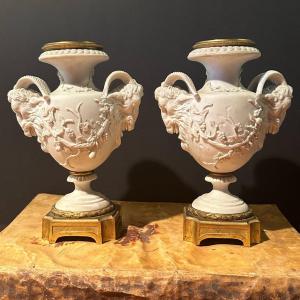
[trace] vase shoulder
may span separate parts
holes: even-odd
[[[202,88],[197,92],[201,95],[210,94],[214,93],[212,94],[216,95],[222,93],[226,94],[228,93],[235,94],[238,96],[243,94],[247,94],[252,97],[254,97],[255,95],[256,94],[252,91],[251,91],[246,88],[241,84],[237,85],[226,82],[219,80],[208,80],[210,81],[206,81]]]
[[[50,95],[54,96],[65,95],[70,95],[74,96],[74,94],[80,95],[85,94],[88,96],[91,96],[96,93],[98,93],[96,94],[103,93],[96,88],[97,87],[91,86],[80,86],[69,84],[60,84],[55,90],[50,93]]]

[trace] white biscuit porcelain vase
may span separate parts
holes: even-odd
[[[113,209],[113,204],[104,196],[91,188],[90,183],[98,177],[93,171],[106,160],[114,149],[120,146],[123,132],[133,130],[135,124],[143,91],[142,86],[135,81],[128,73],[121,71],[112,72],[105,81],[103,91],[98,90],[93,83],[94,66],[109,59],[108,55],[102,50],[102,46],[93,42],[83,42],[67,41],[46,44],[43,48],[44,52],[40,55],[39,60],[52,65],[57,69],[60,83],[56,90],[51,92],[44,80],[34,76],[25,76],[19,79],[12,90],[8,94],[8,99],[20,125],[27,137],[36,136],[43,151],[47,152],[63,167],[69,170],[70,174],[67,180],[75,184],[75,190],[64,196],[55,204],[54,212],[66,216],[95,216],[108,212]],[[123,83],[111,91],[110,85],[115,79]],[[35,90],[29,88],[35,85]]]
[[[171,73],[155,92],[155,97],[161,110],[162,118],[169,133],[176,133],[181,141],[181,148],[191,154],[196,161],[211,173],[204,179],[212,183],[213,187],[212,191],[195,199],[191,206],[195,213],[203,217],[209,217],[219,219],[239,219],[249,217],[252,213],[247,204],[241,199],[228,191],[228,185],[237,179],[232,173],[243,166],[256,152],[262,148],[267,133],[276,134],[285,117],[286,112],[290,105],[292,96],[292,90],[281,73],[271,70],[256,76],[246,89],[240,81],[241,67],[246,62],[260,57],[261,53],[255,46],[254,41],[243,39],[220,39],[197,42],[188,56],[189,60],[202,63],[206,69],[207,78],[202,88],[197,91],[192,81],[186,74],[179,72]],[[172,86],[179,79],[186,84],[187,90]]]

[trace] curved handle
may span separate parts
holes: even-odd
[[[255,77],[249,85],[249,89],[252,90],[256,88],[256,96],[261,97],[268,108],[268,124],[267,131],[273,134],[277,133],[285,117],[287,109],[290,107],[292,96],[292,88],[287,83],[283,75],[276,71],[271,70],[266,72]],[[271,81],[274,85],[269,88],[265,86],[267,81]]]
[[[28,89],[28,87],[34,84],[35,85],[36,85],[39,90],[44,98],[44,99],[48,99],[50,94],[50,90],[48,86],[45,81],[40,78],[35,76],[31,76],[27,75],[20,78],[17,82],[14,87],[14,90],[23,88]]]
[[[250,83],[248,87],[249,90],[254,91],[254,90],[256,86],[256,95],[262,95],[265,84],[268,80],[275,84],[276,85],[287,85],[287,83],[284,77],[280,72],[272,70],[270,70],[268,71],[260,74],[255,77],[254,78]]]
[[[40,103],[48,103],[50,98],[50,91],[47,84],[41,79],[37,77],[33,76],[23,76],[18,80],[13,89],[8,92],[8,100],[11,104],[11,108],[15,113],[18,121],[25,135],[29,137],[34,136],[40,135],[43,130],[44,126],[43,119],[40,113],[41,106]],[[39,90],[39,92],[28,89],[32,85],[36,85]],[[42,140],[41,135],[39,141],[40,142],[43,150],[47,152],[47,150]]]
[[[120,80],[124,82],[124,84],[125,84],[129,83],[132,79],[132,78],[127,72],[121,71],[115,71],[111,73],[107,78],[104,85],[103,92],[104,96],[108,96],[109,89],[111,84],[114,80]]]
[[[187,86],[189,91],[194,97],[196,100],[200,100],[200,97],[196,89],[192,80],[189,76],[184,73],[180,72],[173,72],[167,76],[165,80],[161,85],[162,87],[166,87],[173,86],[174,83],[179,80],[183,81]]]

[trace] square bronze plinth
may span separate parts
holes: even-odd
[[[118,239],[121,228],[121,219],[118,207],[115,210],[110,213],[101,216],[73,219],[67,218],[57,217],[50,211],[47,215],[43,217],[42,224],[42,238],[47,240],[51,243],[55,243],[58,238],[65,237],[89,237],[96,241],[95,242],[100,244],[108,241]]]
[[[196,217],[189,212],[187,207],[185,207],[183,217],[184,220],[183,225],[183,240],[194,243],[196,245],[200,245],[201,241],[210,238],[235,239],[240,240],[244,246],[250,247],[252,243],[253,244],[260,243],[261,238],[260,235],[261,231],[260,227],[260,223],[257,217],[255,216],[250,217],[244,220],[227,221],[209,220],[198,216]]]

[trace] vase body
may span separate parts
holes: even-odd
[[[213,184],[214,188],[211,192],[200,196],[192,203],[192,207],[206,213],[225,214],[240,214],[249,211],[246,203],[229,192],[227,188],[228,184],[235,181],[235,177],[231,173],[240,168],[262,147],[267,133],[276,133],[284,118],[292,97],[292,90],[280,73],[275,71],[269,71],[255,77],[248,89],[243,86],[240,79],[241,68],[244,63],[260,56],[259,50],[246,42],[235,45],[226,45],[227,40],[223,40],[224,45],[211,45],[198,47],[189,54],[188,58],[203,64],[206,69],[207,79],[200,91],[196,89],[191,79],[185,74],[179,72],[171,73],[155,92],[155,96],[158,101],[163,120],[169,133],[178,133],[182,148],[191,154],[198,163],[212,173],[205,179]],[[188,91],[172,86],[178,80],[183,80],[188,87]]]
[[[98,63],[108,60],[108,55],[100,49],[90,49],[78,48],[72,48],[72,43],[69,48],[47,50],[40,55],[39,60],[50,64],[57,68],[60,81],[58,88],[51,93],[46,83],[42,79],[32,76],[25,76],[19,79],[14,88],[8,94],[8,99],[26,136],[37,136],[38,141],[41,145],[42,150],[49,153],[59,164],[72,172],[67,181],[76,183],[74,192],[65,196],[56,203],[56,209],[66,211],[98,211],[107,208],[111,202],[99,193],[93,191],[90,187],[90,181],[94,180],[97,176],[92,172],[107,159],[113,150],[120,145],[123,131],[133,129],[138,115],[138,110],[143,91],[141,86],[124,71],[115,71],[107,77],[103,91],[98,90],[93,83],[93,76],[94,68]],[[124,83],[113,90],[109,89],[113,80],[120,80]],[[36,85],[38,92],[29,89],[30,85]]]

